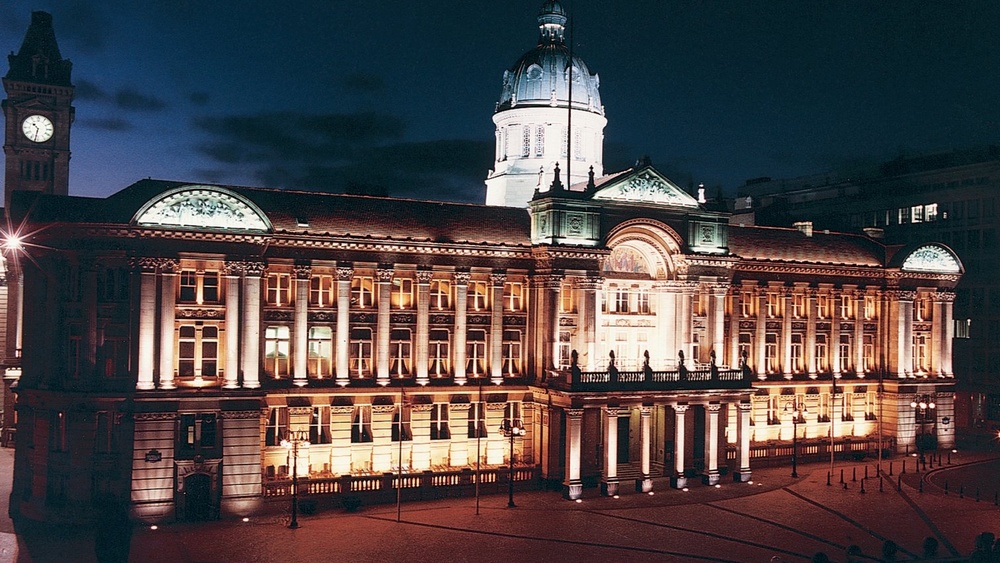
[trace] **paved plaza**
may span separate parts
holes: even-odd
[[[619,499],[600,497],[596,489],[587,489],[581,503],[569,502],[552,492],[528,492],[516,494],[517,508],[507,508],[507,495],[482,496],[478,516],[475,497],[403,504],[399,523],[395,505],[363,507],[356,513],[333,511],[300,516],[300,529],[287,529],[288,514],[270,514],[252,518],[249,522],[227,521],[196,524],[165,524],[156,529],[134,528],[129,559],[136,562],[402,561],[723,561],[734,562],[807,561],[822,551],[833,561],[844,561],[848,546],[857,545],[868,560],[876,560],[886,539],[899,544],[899,560],[920,559],[924,539],[937,538],[941,560],[961,560],[973,551],[975,536],[984,530],[1000,534],[1000,508],[993,503],[1000,485],[1000,459],[994,454],[957,454],[918,473],[913,473],[914,458],[893,458],[893,475],[880,482],[875,476],[875,463],[837,464],[831,486],[827,485],[828,464],[799,465],[799,478],[793,480],[788,467],[755,469],[752,485],[725,481],[718,488],[693,483],[688,491],[671,490],[667,480],[656,480],[654,496],[624,490]],[[19,529],[15,542],[10,520],[2,519],[0,553],[10,561],[94,561],[94,541],[86,530]],[[8,476],[12,452],[3,449],[0,457]],[[906,459],[909,471],[900,478],[901,460]],[[839,471],[844,470],[846,489],[839,481]]]

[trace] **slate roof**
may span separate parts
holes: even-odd
[[[807,236],[797,229],[789,228],[729,225],[729,244],[730,252],[746,259],[793,263],[842,265],[847,266],[878,267],[885,265],[887,260],[887,246],[866,236],[841,233],[827,233],[815,230],[811,236]]]

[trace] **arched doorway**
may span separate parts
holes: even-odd
[[[213,518],[212,486],[212,479],[210,475],[205,473],[192,473],[184,478],[184,500],[185,520],[190,521],[205,521]]]

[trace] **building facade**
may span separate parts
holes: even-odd
[[[741,203],[749,196],[757,224],[790,225],[797,221],[811,221],[814,228],[859,233],[866,229],[883,237],[887,243],[908,244],[929,240],[942,241],[961,256],[966,272],[956,292],[955,312],[958,337],[955,341],[954,363],[960,392],[955,422],[970,445],[983,444],[1000,430],[1000,357],[995,352],[1000,339],[1000,285],[995,274],[1000,268],[997,252],[997,234],[1000,224],[997,212],[997,190],[1000,185],[1000,153],[995,146],[897,159],[844,176],[832,173],[800,178],[750,182],[741,189]]]
[[[567,189],[556,166],[538,192],[514,206],[473,205],[147,180],[104,198],[79,198],[52,189],[13,192],[7,216],[22,228],[23,246],[7,249],[7,259],[23,278],[19,336],[24,343],[17,383],[17,436],[10,510],[14,517],[50,521],[87,521],[107,502],[121,502],[139,521],[196,520],[249,515],[290,491],[293,476],[305,494],[317,497],[407,490],[407,494],[509,480],[557,485],[570,500],[592,487],[614,496],[624,482],[648,493],[656,476],[681,489],[691,481],[750,480],[754,458],[789,455],[792,440],[847,455],[865,442],[898,451],[953,444],[952,302],[964,266],[947,246],[933,242],[899,247],[867,236],[733,225],[729,215],[701,204],[646,162],[604,177],[598,167]],[[543,38],[560,38],[565,15],[557,2],[545,2],[540,20]],[[928,417],[909,404],[932,400],[940,417]]]

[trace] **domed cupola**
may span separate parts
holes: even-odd
[[[607,122],[599,92],[599,76],[591,72],[585,62],[573,53],[566,41],[567,14],[559,0],[546,0],[537,18],[539,31],[538,44],[526,53],[503,74],[502,92],[492,119],[497,126],[495,164],[486,181],[488,205],[526,206],[536,191],[545,192],[552,181],[557,162],[570,189],[583,189],[592,167],[597,176],[603,175],[603,130]]]

